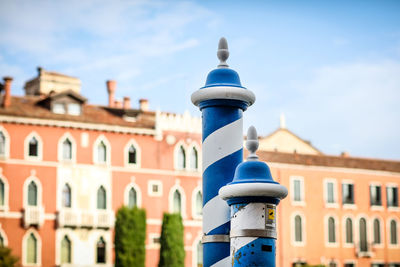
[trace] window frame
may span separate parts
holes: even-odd
[[[372,243],[371,241],[372,246],[377,248],[381,248],[384,246],[384,242],[383,240],[384,238],[383,219],[377,216],[375,217],[373,217],[371,221]],[[375,243],[375,221],[376,219],[379,223],[379,229],[380,241],[379,243]]]
[[[76,161],[76,142],[74,137],[68,132],[67,132],[60,137],[58,143],[58,161],[66,163],[70,162],[71,163],[77,162]],[[63,154],[64,150],[63,152],[64,147],[63,144],[66,139],[68,139],[71,143],[71,159],[64,159]]]
[[[385,189],[386,197],[386,205],[388,210],[391,211],[400,211],[399,202],[399,186],[397,184],[393,183],[389,183],[387,184],[386,185],[386,191]],[[388,191],[389,189],[393,189],[396,188],[397,190],[397,206],[389,206],[388,197]]]
[[[342,188],[341,189],[342,203],[341,203],[344,209],[356,209],[355,189],[355,185],[354,181],[350,180],[343,180],[341,184]],[[344,203],[344,185],[352,185],[352,195],[353,203]]]
[[[141,149],[135,139],[131,138],[125,146],[124,149],[124,165],[127,167],[135,168],[139,168],[141,165]],[[132,145],[135,149],[136,157],[136,163],[130,163],[129,160],[129,150]]]
[[[203,199],[202,188],[199,184],[192,192],[192,215],[193,219],[199,219],[199,220],[203,218],[202,211],[200,215],[196,213],[197,201],[197,194],[200,193],[201,193]],[[203,201],[202,203],[202,208],[203,206]]]
[[[337,180],[333,178],[325,178],[323,182],[324,201],[326,207],[329,208],[339,208],[338,199]],[[331,202],[333,203],[328,202],[329,196],[329,191],[328,184],[331,184],[329,183],[333,184],[333,198],[334,202]]]
[[[198,147],[197,143],[193,143],[188,147],[189,155],[187,155],[187,169],[191,170],[189,171],[199,172],[201,168],[200,165],[200,158],[201,158],[199,146]],[[191,155],[192,157],[192,151],[195,150],[197,154],[197,166],[196,168],[192,168],[192,160]]]
[[[370,203],[369,203],[372,210],[383,210],[383,187],[381,183],[375,182],[371,182],[369,185],[369,197]],[[373,203],[372,194],[372,189],[379,187],[380,189],[380,193],[379,191],[380,197],[380,203],[376,204],[377,203]]]
[[[305,200],[305,196],[304,177],[302,176],[290,176],[290,189],[293,193],[288,195],[291,195],[291,201],[292,205],[297,206],[306,206]],[[300,200],[295,200],[295,181],[299,181],[300,183]]]
[[[306,219],[303,213],[299,212],[294,212],[293,214],[292,212],[290,224],[291,224],[291,242],[292,246],[299,247],[304,247],[306,244]],[[295,220],[297,216],[299,216],[301,220],[301,234],[302,240],[300,241],[296,241],[296,224]]]
[[[152,197],[162,197],[163,195],[163,182],[160,180],[149,180],[148,183],[148,195]],[[157,185],[159,190],[157,191],[159,192],[153,192],[152,187],[154,186],[152,185]]]
[[[136,191],[137,203],[137,207],[140,208],[142,207],[142,194],[139,186],[133,181],[132,182],[126,185],[124,192],[124,202],[125,206],[129,207],[129,193],[132,188]]]
[[[22,239],[22,257],[21,261],[23,266],[41,266],[42,264],[42,259],[41,255],[42,249],[42,245],[41,238],[38,232],[32,228],[31,227],[24,235]],[[37,243],[36,242],[37,247],[36,248],[36,260],[37,262],[33,264],[27,262],[27,250],[28,248],[27,243],[28,239],[31,234],[33,234],[36,239]]]
[[[9,184],[7,179],[4,175],[0,173],[0,179],[3,183],[4,187],[4,200],[3,205],[0,205],[0,211],[8,211],[9,209]]]
[[[175,170],[180,171],[184,171],[188,169],[188,166],[187,147],[183,141],[182,140],[178,142],[177,142],[174,149],[174,166]],[[184,162],[184,167],[182,168],[179,164],[179,153],[181,149],[181,147],[184,154],[184,159],[183,164]]]
[[[43,192],[42,185],[40,181],[35,175],[36,174],[33,174],[25,180],[23,187],[23,207],[24,209],[29,208],[36,207],[38,208],[43,207],[42,196]],[[37,188],[37,206],[32,206],[28,204],[28,188],[29,184],[33,181],[36,184]]]
[[[339,233],[338,228],[339,230],[339,222],[338,217],[332,214],[327,214],[325,217],[324,221],[325,227],[325,246],[328,247],[338,247],[339,245],[339,237],[340,237],[338,233]],[[333,218],[334,222],[334,230],[335,242],[330,242],[329,239],[329,219],[332,218]]]
[[[400,243],[399,236],[400,238],[399,231],[399,222],[398,218],[392,216],[387,219],[387,239],[388,247],[391,248],[398,248],[400,247]],[[391,223],[393,220],[396,224],[396,239],[397,243],[396,244],[392,244],[391,241]]]
[[[112,150],[110,143],[107,138],[103,135],[99,135],[96,139],[93,144],[93,153],[92,151],[93,157],[93,163],[97,164],[98,165],[111,165],[111,148]],[[105,162],[99,161],[98,156],[98,147],[101,143],[102,142],[103,142],[106,148],[106,158]]]
[[[355,228],[355,219],[350,215],[345,215],[343,218],[342,224],[343,226],[343,237],[342,235],[343,241],[343,247],[350,248],[354,247],[355,245],[355,232],[354,234]],[[351,232],[352,242],[347,242],[347,221],[348,219],[351,220],[351,228],[352,234]]]
[[[8,159],[10,155],[10,136],[7,130],[1,125],[0,126],[0,132],[2,132],[4,136],[5,140],[4,145],[4,154],[0,155],[0,159]]]
[[[43,156],[43,142],[40,136],[36,131],[33,131],[25,137],[24,144],[24,159],[27,160],[38,161],[42,160]],[[37,156],[30,156],[29,153],[29,143],[32,138],[36,138],[37,142],[38,142],[37,147]]]
[[[174,213],[174,195],[175,191],[178,191],[180,193],[181,199],[181,211],[180,213],[183,219],[186,218],[186,198],[184,189],[179,185],[179,180],[177,180],[175,185],[169,190],[169,211],[170,213]]]

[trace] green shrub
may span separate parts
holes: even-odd
[[[146,227],[146,215],[145,210],[136,207],[132,208],[122,207],[117,211],[115,226],[115,241],[114,239],[115,247],[115,267],[145,267],[145,249]]]
[[[160,241],[161,246],[160,251],[160,258],[158,266],[161,267],[184,267],[184,260],[185,256],[184,245],[184,233],[182,219],[180,214],[170,214],[164,213]]]
[[[11,249],[7,247],[0,245],[0,267],[12,267],[17,266],[17,263],[19,259],[11,254]]]

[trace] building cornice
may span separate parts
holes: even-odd
[[[21,117],[0,115],[0,122],[7,123],[23,124],[27,125],[46,126],[65,128],[79,129],[86,130],[101,131],[119,133],[135,134],[146,135],[150,135],[154,136],[157,132],[153,129],[151,129],[132,127],[127,127],[115,125],[99,124],[79,122],[67,121],[54,120],[33,118]]]

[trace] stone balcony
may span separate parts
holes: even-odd
[[[114,222],[114,214],[112,210],[83,210],[67,208],[64,208],[59,211],[57,219],[58,227],[72,227],[77,228],[75,227],[88,228],[102,228],[104,229],[113,228]]]
[[[40,227],[43,225],[44,221],[44,207],[42,206],[27,206],[24,210],[23,219],[25,228],[27,228],[30,226],[35,226]]]
[[[57,217],[57,222],[59,227],[78,227],[80,223],[79,224],[80,218],[80,214],[78,210],[69,208],[64,208],[60,210]]]

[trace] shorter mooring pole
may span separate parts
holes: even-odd
[[[282,199],[286,197],[288,193],[287,188],[274,181],[271,175],[269,167],[264,162],[258,161],[258,157],[255,153],[259,146],[256,130],[252,125],[248,131],[246,147],[250,153],[246,162],[240,163],[236,169],[233,181],[219,190],[219,195],[222,199],[226,200],[231,208],[231,229],[230,234],[231,266],[236,267],[247,267],[252,266],[275,267],[276,263],[276,247],[275,245],[277,236],[276,225],[276,207]]]

